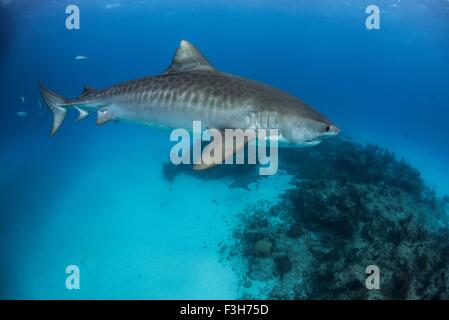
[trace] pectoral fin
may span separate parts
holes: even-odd
[[[207,145],[203,150],[201,157],[195,161],[193,170],[199,171],[208,169],[218,164],[223,164],[227,159],[231,157],[236,153],[243,149],[247,143],[256,137],[243,137],[240,139],[234,139],[233,143],[225,143],[225,135],[223,130],[220,131],[216,129],[210,129],[211,133],[214,138],[214,140]]]

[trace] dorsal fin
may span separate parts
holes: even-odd
[[[202,70],[205,71],[215,71],[215,69],[211,66],[207,60],[192,44],[185,40],[182,40],[177,50],[170,66],[163,74],[171,74],[185,72]]]
[[[81,96],[85,96],[92,93],[95,93],[97,90],[93,88],[88,86],[84,86],[83,89],[82,94],[81,92]]]

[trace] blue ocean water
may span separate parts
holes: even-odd
[[[449,115],[449,2],[444,0],[402,1],[375,1],[381,10],[381,30],[367,30],[365,8],[373,1],[132,1],[44,0],[36,1],[2,0],[1,4],[0,101],[2,108],[0,143],[0,255],[0,297],[19,299],[90,299],[239,298],[240,285],[231,266],[221,259],[217,244],[228,239],[236,214],[252,203],[275,201],[289,185],[288,178],[280,174],[268,178],[250,190],[230,188],[227,179],[202,180],[190,175],[181,175],[172,182],[163,177],[162,164],[168,160],[171,144],[167,131],[114,122],[98,128],[93,117],[77,123],[75,114],[69,115],[55,137],[49,137],[52,116],[39,96],[37,81],[42,80],[53,90],[68,97],[77,97],[84,85],[101,88],[126,80],[161,73],[166,69],[179,42],[184,38],[195,44],[217,69],[267,83],[298,96],[325,114],[341,128],[345,139],[374,143],[391,150],[418,169],[427,183],[440,195],[449,194],[449,158],[447,122]],[[65,7],[70,4],[79,5],[81,12],[81,30],[67,30]],[[81,273],[81,290],[67,290],[65,268],[71,264],[79,265]],[[74,59],[81,55],[88,59]]]

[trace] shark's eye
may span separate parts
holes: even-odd
[[[326,132],[329,132],[330,130],[330,126],[326,126],[325,129]]]

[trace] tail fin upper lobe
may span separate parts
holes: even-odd
[[[42,97],[48,106],[51,111],[52,111],[54,116],[53,120],[53,124],[51,134],[54,135],[62,123],[66,115],[67,109],[63,106],[66,105],[66,99],[63,97],[53,92],[48,89],[41,83],[39,83],[40,90]]]

